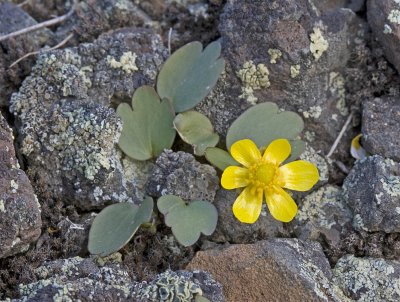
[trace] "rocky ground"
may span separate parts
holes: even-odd
[[[161,301],[166,293],[181,294],[182,301],[190,301],[198,293],[213,301],[400,301],[400,76],[400,0],[91,0],[78,2],[73,11],[73,1],[45,0],[11,1],[0,0],[0,36],[70,12],[65,22],[0,42],[0,301]],[[155,161],[139,162],[125,157],[116,145],[122,124],[115,111],[117,104],[131,97],[136,88],[146,84],[153,85],[159,70],[169,55],[168,43],[173,51],[190,41],[201,41],[204,45],[217,39],[221,41],[226,69],[213,91],[196,109],[208,116],[220,136],[222,147],[229,126],[243,111],[256,103],[271,101],[283,109],[298,112],[305,121],[304,140],[307,146],[302,157],[318,165],[321,177],[313,191],[295,195],[300,211],[292,223],[284,224],[273,219],[267,211],[252,225],[241,224],[233,216],[231,207],[237,193],[219,188],[220,173],[177,141],[172,150],[166,151]],[[186,248],[178,244],[157,213],[153,218],[157,232],[141,229],[127,246],[106,259],[94,259],[87,251],[88,232],[95,215],[108,204],[125,201],[138,203],[145,193],[158,198],[162,191],[187,199],[199,198],[213,202],[218,210],[219,220],[215,234],[202,237],[196,245]],[[269,72],[264,87],[245,81],[238,75],[249,64],[265,64]],[[368,157],[355,161],[350,155],[350,140],[360,132]],[[136,70],[108,63],[113,59],[117,61],[127,52],[136,53]],[[326,156],[349,116],[350,123],[332,156]],[[69,40],[56,50],[47,50],[70,36]],[[40,51],[13,65],[22,55]]]

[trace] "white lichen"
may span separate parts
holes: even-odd
[[[107,56],[107,61],[109,65],[113,68],[121,68],[125,73],[130,74],[138,70],[138,68],[136,64],[136,60],[137,56],[136,54],[130,51],[126,52],[124,52],[120,58],[119,62],[113,57],[111,56]]]
[[[0,199],[0,212],[6,212],[5,207],[4,200],[2,199]]]
[[[16,193],[19,187],[18,183],[14,180],[11,180],[10,185],[12,190],[11,191],[12,193]]]
[[[323,109],[319,106],[313,106],[308,109],[310,110],[304,111],[302,112],[304,117],[307,118],[312,118],[317,119],[321,116],[322,110]]]
[[[310,50],[311,52],[314,57],[315,61],[318,61],[324,52],[328,50],[329,44],[328,42],[323,36],[320,28],[314,26],[313,30],[314,32],[310,34],[310,38],[311,42],[310,45]]]
[[[384,28],[383,33],[386,34],[391,34],[393,31],[391,27],[387,24],[384,24]]]
[[[396,24],[400,25],[400,10],[396,9],[395,9],[391,11],[388,16],[388,20],[394,24]]]

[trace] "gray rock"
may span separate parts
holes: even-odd
[[[12,96],[10,109],[16,118],[16,125],[21,143],[21,151],[28,161],[30,172],[38,183],[45,184],[50,195],[67,203],[74,204],[83,209],[98,208],[109,202],[138,201],[134,180],[126,178],[121,164],[120,155],[116,148],[122,125],[114,110],[108,108],[113,101],[118,103],[117,99],[131,97],[135,89],[141,85],[153,83],[159,68],[167,53],[158,35],[147,29],[133,29],[129,28],[105,34],[92,44],[82,44],[78,47],[44,53],[40,55],[31,75],[24,81],[20,91]]]
[[[78,42],[91,42],[101,34],[111,30],[126,27],[135,27],[142,26],[147,22],[151,21],[132,1],[122,0],[92,0],[88,1],[78,2],[75,9],[75,12],[68,21],[61,23],[57,29],[56,35],[60,37],[65,37],[69,32],[74,31],[78,34]],[[43,9],[49,9],[47,6]],[[65,6],[69,6],[67,3]]]
[[[40,206],[28,178],[20,168],[15,155],[12,131],[3,116],[0,113],[0,258],[6,257],[14,254],[26,251],[29,247],[30,243],[35,242],[40,235],[42,222],[41,223]]]
[[[214,201],[215,193],[219,186],[219,179],[214,168],[209,165],[201,164],[195,160],[193,155],[181,151],[175,152],[166,149],[158,158],[153,169],[152,174],[149,178],[146,188],[147,194],[157,197],[164,195],[170,194],[178,196],[187,201],[198,200]]]
[[[378,154],[384,157],[390,158],[396,161],[400,161],[400,139],[399,135],[400,115],[400,97],[383,97],[369,100],[363,102],[362,129],[363,136],[362,139],[364,148],[371,154]]]
[[[303,241],[296,239],[271,239],[264,241],[260,241],[254,244],[240,244],[232,245],[222,250],[211,250],[198,252],[186,269],[198,269],[210,272],[215,279],[222,284],[226,301],[346,301],[346,296],[331,282],[332,274],[328,261],[325,257],[321,247],[318,243],[310,241]]]
[[[365,4],[365,0],[313,0],[314,5],[322,12],[320,13],[324,13],[340,8],[349,8],[355,12],[359,12],[363,8]]]
[[[340,259],[333,270],[334,278],[333,277],[334,283],[340,287],[346,295],[348,295],[351,299],[359,301],[388,301],[400,301],[400,295],[399,287],[400,279],[400,263],[397,261],[388,261],[378,258],[357,258],[351,255],[347,255]]]
[[[322,16],[316,7],[309,0],[261,1],[240,0],[238,1],[228,1],[221,16],[220,27],[223,55],[227,62],[226,73],[219,81],[215,89],[198,108],[210,118],[215,126],[216,131],[224,135],[232,121],[248,107],[257,102],[274,101],[283,109],[298,112],[305,118],[306,130],[315,132],[318,139],[311,144],[314,149],[326,154],[341,128],[348,113],[348,106],[345,102],[344,69],[350,57],[353,44],[359,30],[360,21],[350,9],[338,9]]]
[[[294,230],[297,237],[303,240],[316,240],[323,244],[326,242],[330,248],[337,248],[341,243],[343,239],[347,236],[351,229],[352,213],[344,201],[341,195],[341,191],[337,186],[327,185],[310,194],[305,197],[294,220]]]
[[[21,298],[13,301],[77,301],[132,301],[131,291],[132,285],[132,280],[126,271],[120,268],[118,264],[103,267],[99,267],[90,259],[83,259],[79,257],[57,260],[45,264],[36,269],[35,274],[39,281],[30,284],[20,285],[19,290]]]
[[[373,32],[382,45],[387,58],[396,68],[399,73],[400,71],[400,50],[398,46],[400,43],[400,2],[393,0],[367,0],[367,13],[368,21]]]
[[[380,156],[376,155],[365,158],[357,162],[345,180],[343,186],[345,201],[351,209],[354,215],[353,222],[353,226],[358,230],[362,230],[370,232],[382,231],[388,233],[400,232],[400,164],[389,159],[385,159]]]
[[[212,301],[221,302],[225,301],[222,292],[222,287],[208,273],[201,271],[180,271],[176,272],[168,271],[158,275],[148,282],[135,282],[119,263],[121,254],[112,259],[112,255],[107,259],[99,258],[97,263],[92,259],[77,257],[46,262],[35,270],[35,276],[38,281],[28,284],[20,284],[19,289],[20,299],[12,300],[16,302],[23,301],[118,301],[160,301],[159,295],[167,293],[170,297],[178,293],[187,294],[192,297],[196,295],[203,295]],[[158,299],[145,299],[148,293],[156,295]],[[193,301],[187,299],[181,301]]]
[[[277,237],[285,233],[282,222],[275,220],[270,214],[264,201],[263,209],[259,218],[254,224],[244,224],[237,220],[233,214],[232,210],[232,206],[239,193],[234,190],[226,190],[221,188],[217,192],[214,203],[218,211],[218,223],[216,229],[211,238],[215,242],[249,243],[253,243],[259,240],[270,238]]]
[[[39,50],[43,46],[48,42],[52,42],[53,34],[49,29],[44,28],[40,30],[32,32],[26,35],[22,35],[0,42],[0,107],[8,106],[10,97],[13,92],[17,91],[23,79],[30,73],[34,60],[34,56],[26,59],[11,68],[8,67],[18,59],[27,53]],[[0,36],[28,27],[38,23],[21,8],[8,2],[0,3]]]
[[[175,272],[168,270],[158,275],[154,279],[149,282],[144,282],[136,284],[134,288],[134,296],[138,302],[179,301],[194,301],[195,296],[203,296],[214,302],[224,302],[225,300],[222,291],[222,286],[212,278],[209,273],[202,271],[181,271]]]

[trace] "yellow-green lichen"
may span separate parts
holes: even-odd
[[[136,65],[136,61],[137,55],[135,54],[130,51],[126,52],[124,52],[120,58],[118,62],[114,57],[110,56],[107,56],[107,61],[109,65],[113,68],[121,68],[125,73],[130,74],[138,70],[138,68]]]
[[[271,57],[270,62],[272,64],[276,64],[278,59],[282,56],[282,52],[278,49],[274,49],[270,48],[269,50],[268,48],[268,53],[270,56]]]
[[[316,27],[313,28],[313,33],[310,34],[310,39],[311,41],[310,46],[310,50],[316,61],[318,61],[324,52],[328,50],[329,44],[328,42],[323,36],[320,28]]]
[[[243,84],[242,89],[242,95],[240,95],[240,98],[246,99],[249,103],[254,104],[256,103],[257,99],[254,95],[254,90],[258,90],[264,88],[270,87],[269,75],[269,71],[265,64],[261,64],[255,65],[252,60],[251,60],[244,63],[242,69],[237,72],[237,76],[239,77]]]
[[[396,24],[400,25],[400,10],[396,9],[395,9],[391,11],[388,16],[388,20],[394,24]]]
[[[300,70],[301,66],[298,64],[296,65],[292,65],[290,68],[290,72],[291,78],[295,78],[300,74]]]
[[[329,169],[328,164],[323,156],[319,155],[309,144],[306,144],[306,146],[305,150],[300,157],[300,159],[306,160],[316,165],[319,171],[320,178],[319,179],[320,182],[324,182],[328,181],[329,177]]]
[[[346,105],[346,102],[345,97],[346,99],[345,81],[344,77],[339,73],[335,72],[331,72],[329,75],[329,88],[332,95],[337,97],[337,100],[336,107],[339,111],[342,116],[347,116],[349,113],[348,109]]]

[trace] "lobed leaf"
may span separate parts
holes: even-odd
[[[168,98],[172,103],[176,112],[182,112],[190,109],[194,107],[209,93],[216,83],[220,75],[224,69],[224,60],[220,58],[221,46],[219,42],[215,41],[207,46],[204,51],[201,42],[192,42],[187,44],[176,51],[167,59],[158,76],[157,83],[157,91],[161,98]]]
[[[191,202],[187,205],[181,198],[173,195],[166,195],[160,197],[157,202],[157,206],[159,210],[165,217],[165,224],[171,228],[174,235],[178,242],[187,247],[194,244],[199,238],[201,233],[207,235],[211,235],[215,230],[218,218],[218,214],[215,206],[208,202],[204,201],[195,201]]]
[[[173,126],[174,113],[168,100],[163,100],[161,103],[159,97],[154,88],[147,86],[142,86],[135,91],[132,101],[132,109],[128,104],[124,103],[120,104],[117,109],[117,113],[121,118],[123,122],[123,129],[119,141],[119,146],[125,154],[134,159],[139,160],[146,160],[160,155],[163,150],[171,147],[175,138],[176,132]]]
[[[129,203],[119,203],[111,205],[105,208],[97,215],[92,224],[89,234],[88,250],[92,254],[103,256],[106,256],[117,251],[127,244],[136,232],[140,225],[150,220],[154,205],[152,198],[146,197],[140,206]]]
[[[285,138],[291,141],[296,141],[296,139],[304,128],[304,123],[301,117],[296,113],[288,111],[279,112],[278,106],[275,103],[267,102],[253,106],[247,110],[233,122],[228,131],[226,139],[227,150],[230,150],[231,145],[238,140],[247,139],[252,139],[259,148],[265,148],[274,140],[280,138]],[[299,152],[301,154],[303,150],[304,144],[298,143],[292,144],[293,154],[297,157]]]
[[[213,147],[217,144],[219,140],[219,136],[214,132],[213,127],[209,119],[204,115],[196,111],[188,111],[177,115],[174,120],[174,126],[180,136],[185,142],[190,144],[194,147],[194,151],[195,155],[202,156],[208,147]]]

